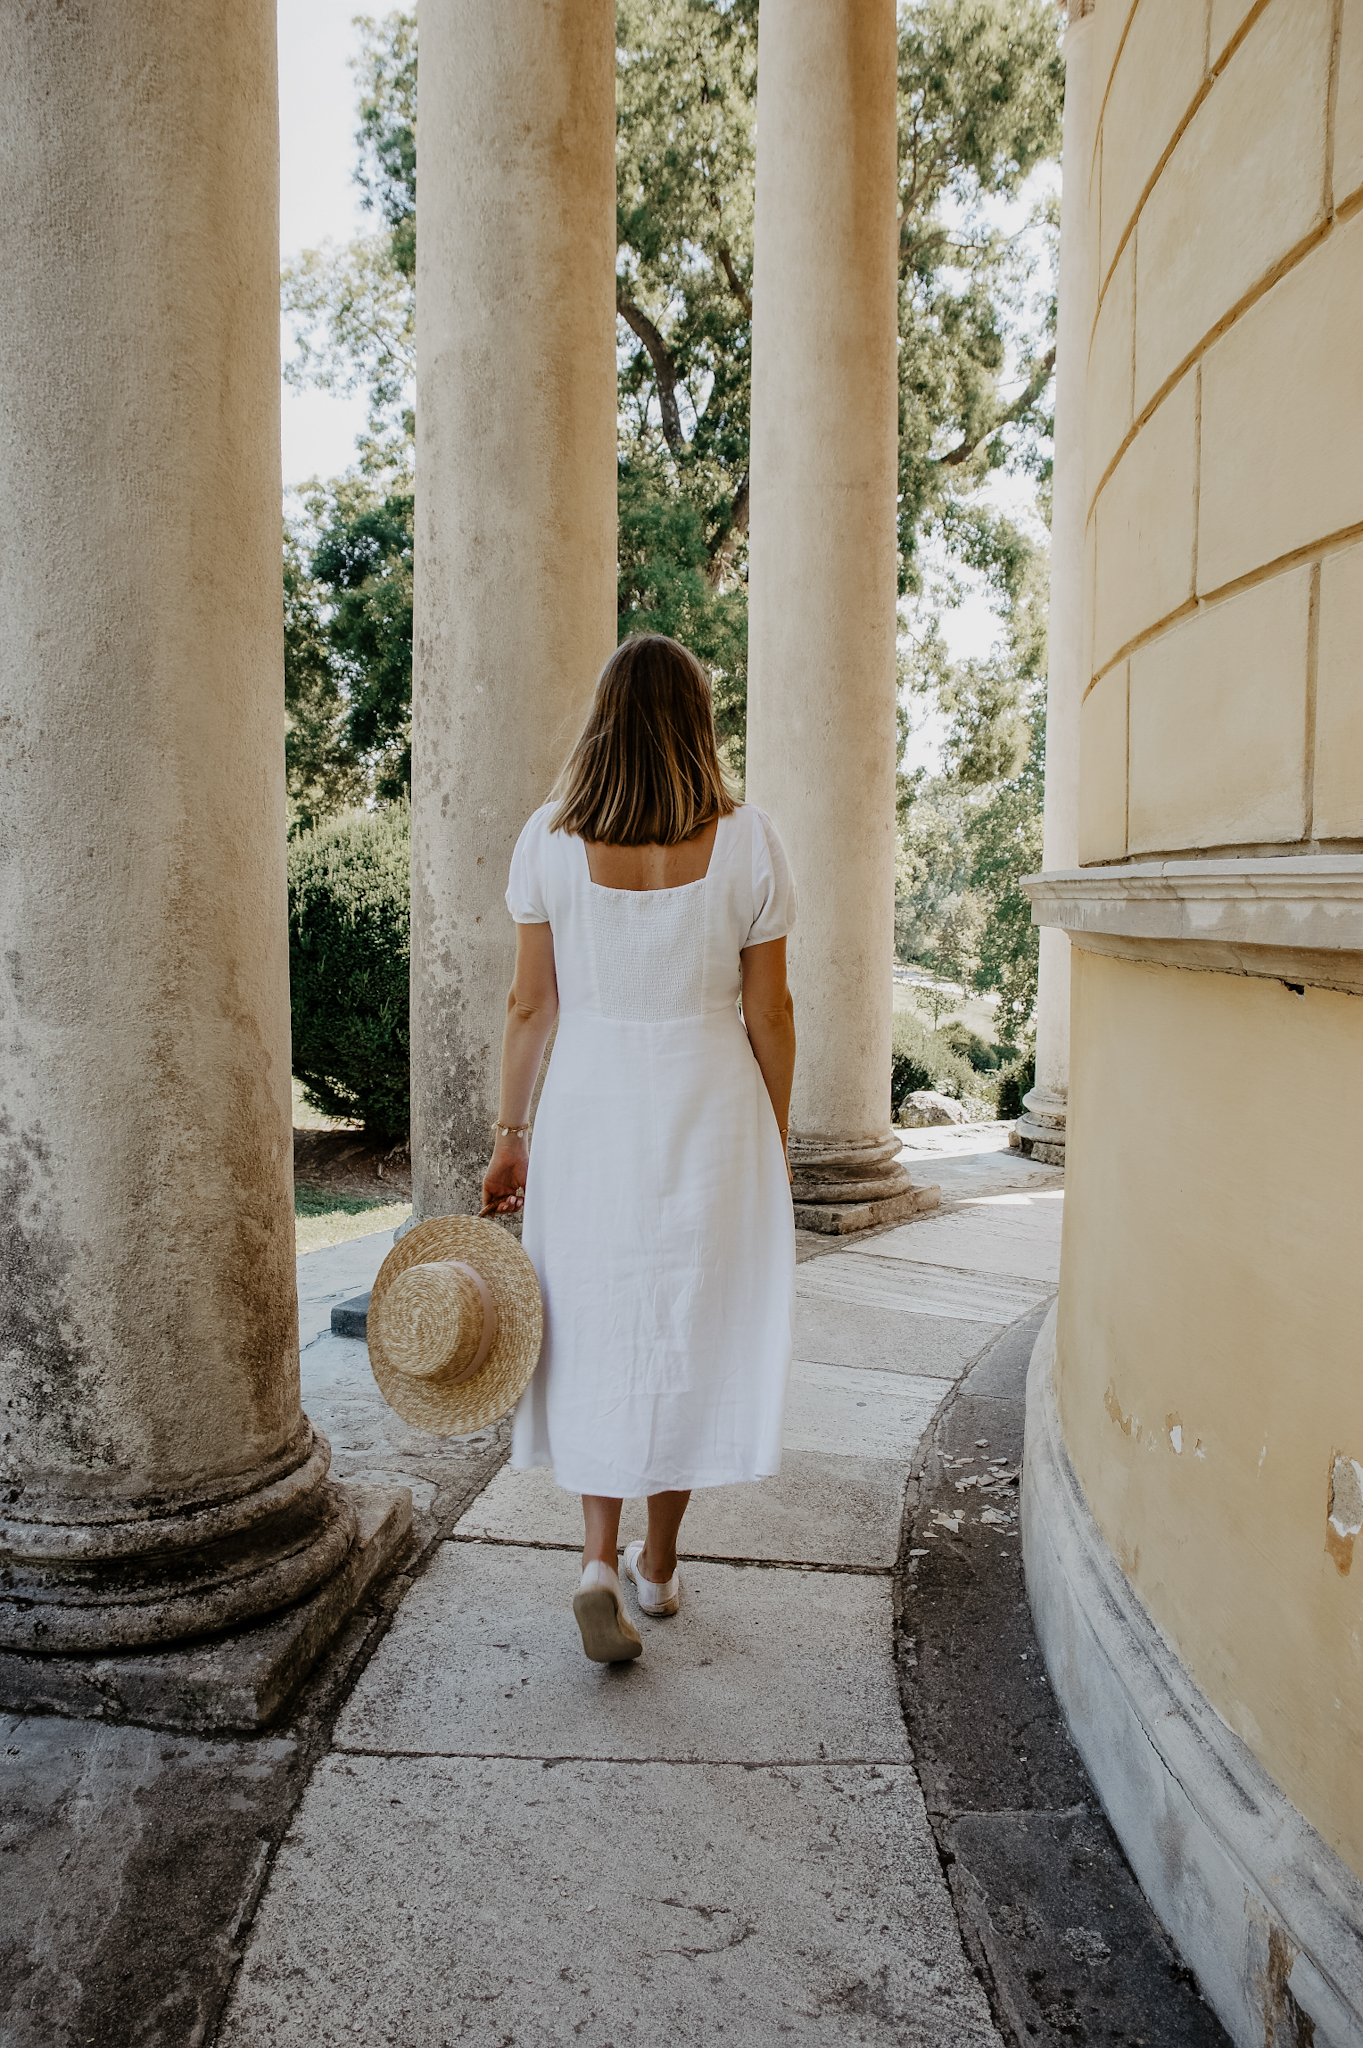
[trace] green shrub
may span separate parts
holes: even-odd
[[[999,1078],[998,1089],[998,1114],[1001,1119],[1014,1120],[1023,1113],[1023,1098],[1035,1085],[1035,1055],[1026,1055],[1004,1068]]]
[[[969,1098],[992,1106],[993,1088],[947,1040],[944,1029],[934,1032],[924,1019],[907,1010],[894,1013],[892,1031],[891,1112],[895,1117],[906,1094],[926,1088],[958,1100]]]
[[[294,1071],[310,1104],[328,1115],[359,1119],[374,1136],[390,1142],[406,1138],[409,1125],[409,1032],[410,812],[404,803],[371,812],[354,812],[295,838],[288,852],[290,971]]]
[[[955,1019],[939,1027],[939,1034],[951,1049],[967,1061],[976,1073],[993,1073],[1001,1064],[999,1050],[975,1032],[961,1019]]]

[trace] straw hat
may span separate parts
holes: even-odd
[[[369,1354],[376,1382],[388,1405],[415,1428],[443,1435],[469,1434],[504,1416],[515,1404],[533,1374],[541,1349],[543,1324],[541,1296],[532,1263],[514,1236],[491,1221],[462,1215],[429,1218],[406,1233],[386,1255],[371,1292],[367,1320]]]

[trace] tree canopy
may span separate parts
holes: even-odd
[[[942,917],[958,930],[948,874],[983,907],[977,966],[1013,1010],[1029,999],[1014,940],[1035,954],[1035,936],[998,935],[1039,826],[1044,658],[1044,555],[989,491],[1000,472],[1032,477],[1046,500],[1055,291],[1030,235],[997,223],[1037,165],[1058,156],[1064,76],[1053,0],[902,0],[899,9],[899,559],[906,623],[902,670],[906,693],[936,699],[950,732],[942,776],[901,782],[900,944],[931,950]],[[619,399],[619,632],[666,631],[689,643],[714,671],[718,720],[735,766],[742,768],[747,662],[746,585],[758,0],[617,0],[617,294]],[[284,270],[283,299],[298,341],[285,373],[296,382],[368,393],[371,414],[354,475],[310,487],[292,537],[294,675],[312,677],[296,743],[299,817],[351,796],[357,773],[383,798],[400,792],[409,774],[417,66],[416,13],[400,10],[361,23],[356,175],[375,230],[345,249],[306,252]],[[953,666],[946,654],[933,578],[958,569],[986,578],[1004,621],[1002,649],[991,660]],[[927,860],[932,886],[911,878]]]

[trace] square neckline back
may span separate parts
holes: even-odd
[[[610,885],[598,883],[591,875],[586,840],[580,835],[574,834],[581,849],[589,886],[608,894],[632,897],[663,896],[676,896],[686,890],[705,887],[714,868],[721,830],[744,806],[736,805],[734,811],[718,818],[705,873],[689,883],[634,890],[614,888]]]

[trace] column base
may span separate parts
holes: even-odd
[[[283,1710],[370,1587],[395,1564],[410,1536],[412,1509],[410,1489],[327,1482],[358,1521],[357,1535],[339,1569],[304,1601],[242,1632],[160,1651],[139,1650],[113,1655],[35,1655],[0,1649],[0,1708],[15,1713],[41,1712],[203,1733],[253,1730],[267,1726]]]
[[[290,1440],[269,1464],[195,1496],[127,1502],[57,1500],[47,1514],[12,1512],[30,1505],[21,1495],[0,1522],[0,1647],[23,1654],[82,1656],[158,1648],[246,1629],[275,1612],[296,1606],[340,1571],[356,1537],[355,1510],[344,1492],[327,1482],[331,1446],[302,1414]]]
[[[1042,1163],[1064,1167],[1065,1162],[1067,1102],[1065,1095],[1037,1086],[1023,1098],[1024,1114],[1017,1119],[1009,1137],[1010,1147]]]
[[[941,1192],[936,1186],[917,1187],[901,1159],[900,1140],[891,1133],[881,1138],[849,1139],[796,1135],[789,1140],[796,1227],[828,1234],[849,1234],[900,1221],[938,1206]]]

